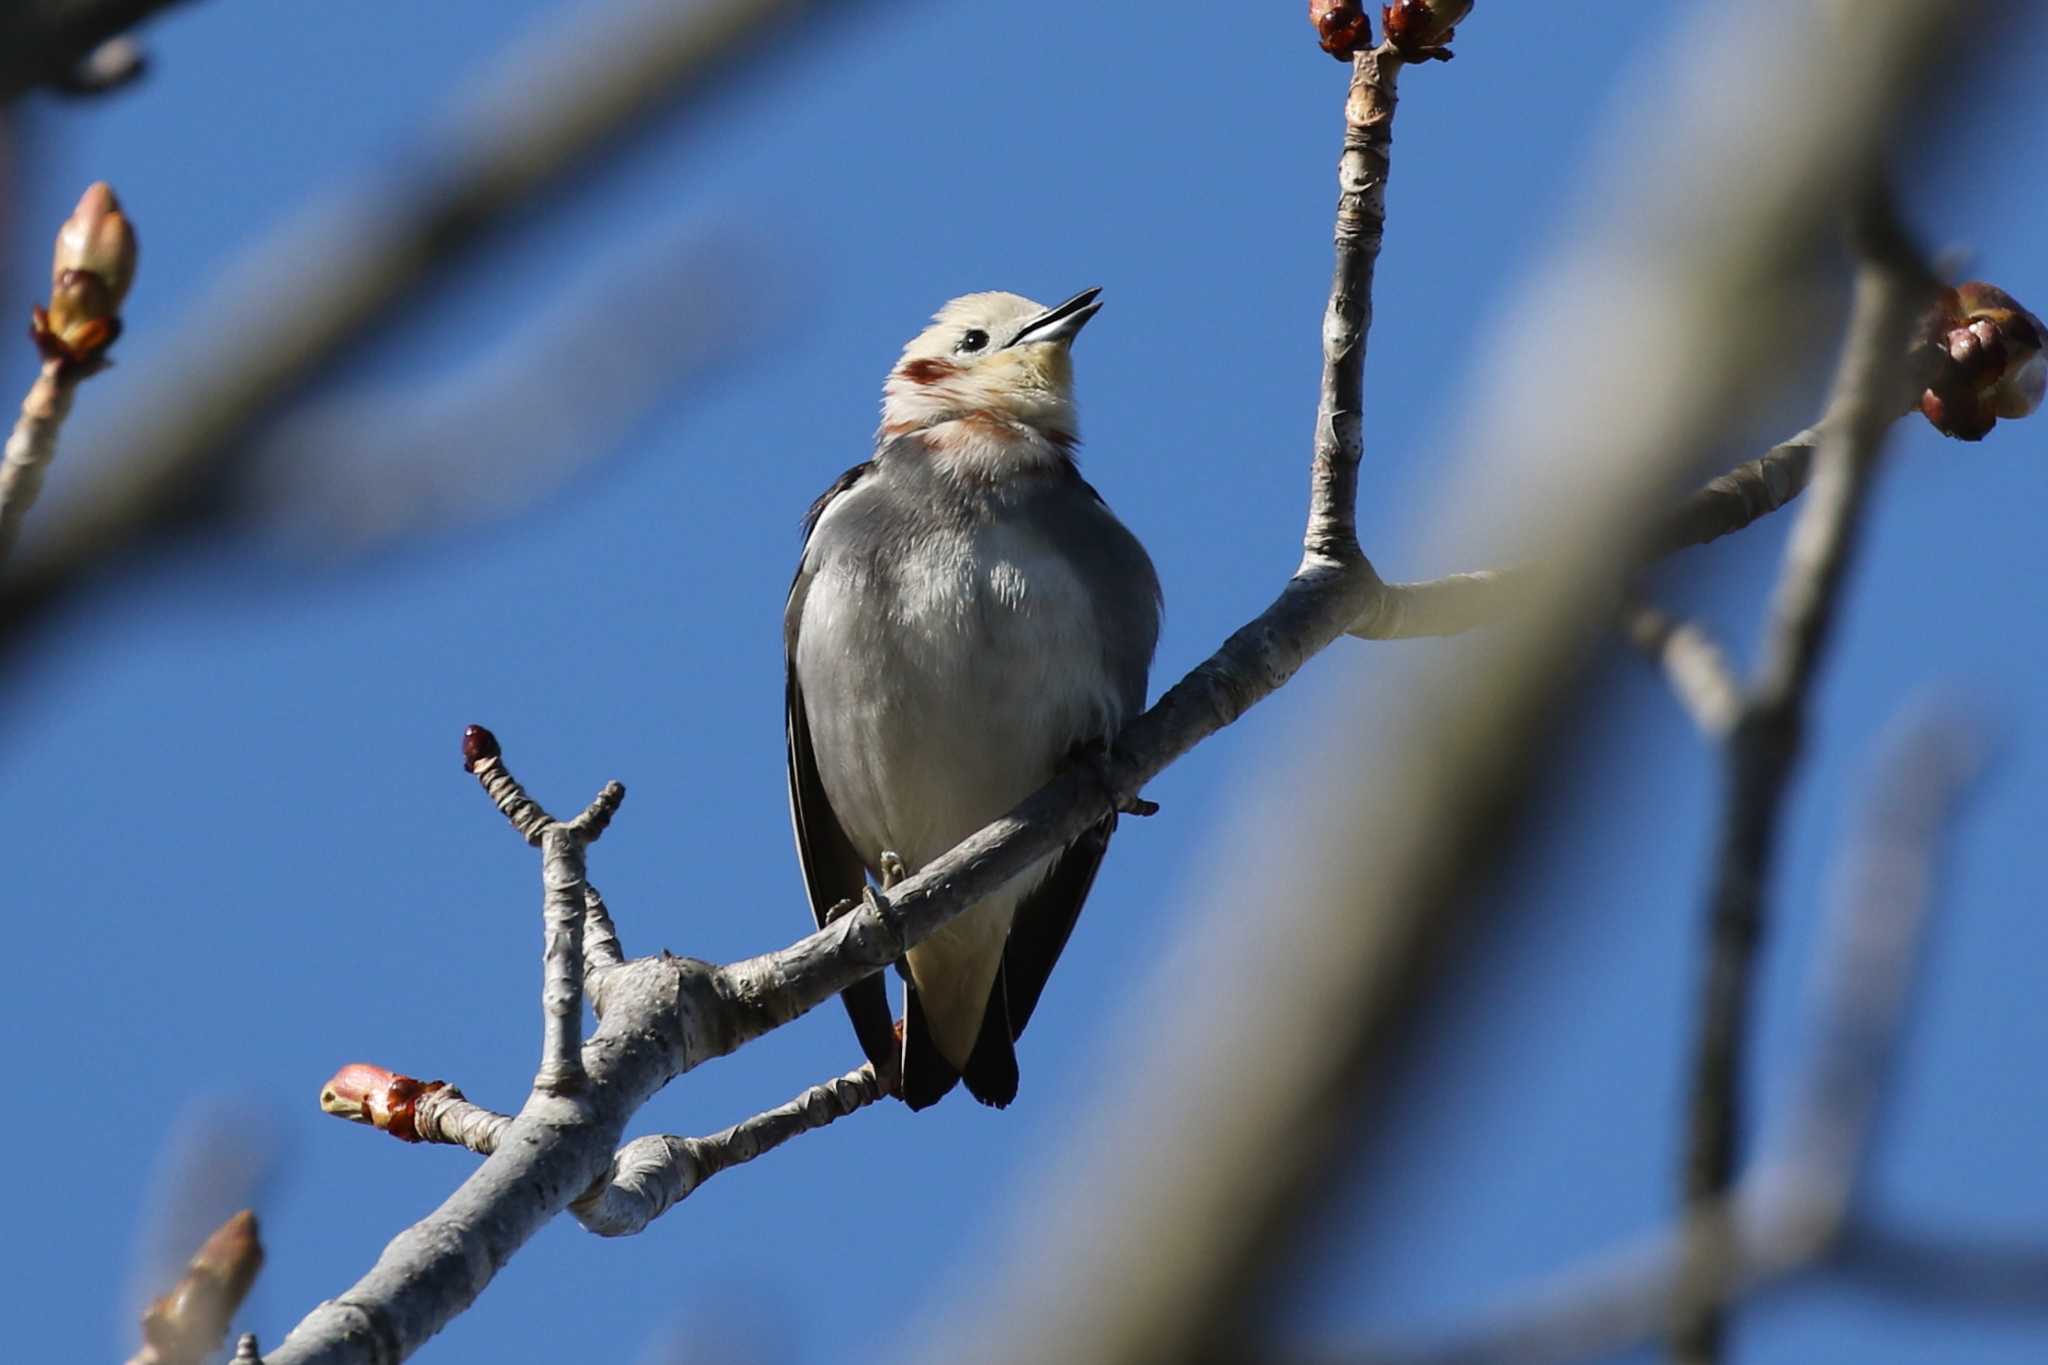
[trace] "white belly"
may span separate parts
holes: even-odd
[[[918,572],[897,571],[893,585],[878,583],[850,564],[821,563],[806,596],[796,656],[822,785],[854,848],[873,869],[886,849],[915,871],[1012,807],[1055,776],[1076,744],[1113,735],[1122,719],[1120,703],[1105,669],[1097,617],[1073,569],[1027,531],[997,525],[950,538],[937,552],[913,555]],[[972,1048],[1016,904],[1050,867],[1049,857],[910,953],[910,968],[939,1048],[957,1068]]]

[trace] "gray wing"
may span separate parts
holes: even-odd
[[[1089,586],[1101,620],[1105,663],[1121,690],[1126,723],[1143,709],[1150,665],[1157,644],[1163,596],[1154,567],[1139,541],[1115,517],[1094,489],[1076,474],[1044,495],[1059,501],[1036,520]],[[1032,893],[1019,904],[1005,949],[1003,972],[1007,989],[1010,1033],[1020,1038],[1077,920],[1117,824],[1113,814],[1085,832],[1061,854]]]
[[[797,850],[814,916],[821,928],[829,911],[840,902],[859,897],[866,883],[866,869],[832,809],[821,782],[796,661],[796,644],[811,577],[801,561],[786,606],[784,628],[786,663],[786,727],[789,797]],[[894,1066],[896,1045],[884,974],[878,972],[840,993],[864,1053],[883,1075]],[[842,475],[810,509],[804,524],[806,550],[819,516],[832,499],[852,487],[869,467],[864,464]]]

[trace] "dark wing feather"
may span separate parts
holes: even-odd
[[[1099,612],[1106,670],[1121,690],[1126,721],[1143,709],[1149,667],[1159,632],[1161,596],[1156,572],[1141,544],[1115,517],[1097,491],[1074,472],[1066,482],[1048,485],[1043,496],[1061,500],[1057,510],[1036,519],[1089,586]],[[1019,905],[1004,954],[1010,1028],[1013,1038],[1020,1037],[1071,934],[1117,823],[1113,814],[1085,832],[1059,856],[1037,888]]]
[[[1020,903],[1006,943],[1002,976],[1006,978],[1009,1028],[1012,1039],[1020,1038],[1037,1004],[1046,983],[1070,935],[1105,853],[1117,820],[1113,814],[1086,831],[1058,857],[1039,886]]]
[[[785,613],[786,677],[786,729],[790,807],[798,854],[815,919],[822,928],[833,906],[860,896],[866,883],[866,870],[831,807],[820,780],[806,709],[795,665],[797,637],[810,578],[800,563]],[[841,992],[861,1048],[878,1070],[886,1075],[895,1065],[895,1039],[884,974],[877,973]],[[831,499],[854,485],[867,466],[861,466],[844,474],[811,508],[804,525],[806,545],[820,515]]]

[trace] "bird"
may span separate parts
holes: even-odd
[[[1093,287],[1049,308],[1009,292],[972,293],[949,301],[905,348],[886,380],[873,457],[841,475],[810,508],[784,619],[789,796],[796,843],[812,911],[821,927],[878,881],[885,890],[1005,813],[1076,761],[1099,764],[1120,727],[1142,709],[1164,608],[1159,579],[1148,553],[1079,473],[1071,344],[1102,304]],[[1115,810],[909,950],[896,969],[906,982],[900,1034],[879,972],[842,992],[859,1043],[913,1111],[937,1103],[962,1079],[976,1101],[1001,1109],[1018,1093],[1015,1047],[1074,926],[1116,825]]]

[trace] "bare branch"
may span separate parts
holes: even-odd
[[[1765,929],[1765,897],[1784,794],[1798,756],[1808,697],[1876,470],[1883,437],[1895,415],[1891,396],[1908,380],[1905,340],[1932,298],[1931,276],[1917,261],[1868,258],[1858,273],[1855,304],[1825,434],[1817,455],[1813,489],[1795,524],[1776,588],[1756,683],[1743,700],[1730,733],[1724,811],[1710,902],[1708,960],[1700,996],[1700,1033],[1694,1049],[1684,1191],[1706,1234],[1699,1255],[1724,1262],[1730,1254],[1706,1243],[1734,1235],[1708,1215],[1733,1183],[1741,1125],[1740,1083],[1758,943]],[[1710,1295],[1697,1307],[1682,1305],[1672,1341],[1675,1358],[1696,1365],[1719,1359],[1722,1323]]]
[[[635,1235],[717,1173],[761,1156],[801,1133],[813,1131],[874,1103],[886,1093],[869,1064],[812,1087],[785,1104],[706,1138],[644,1137],[627,1144],[615,1157],[609,1179],[569,1207],[585,1228],[602,1236]]]
[[[1622,609],[1622,631],[1629,644],[1662,670],[1673,691],[1701,732],[1710,739],[1724,739],[1733,727],[1742,703],[1741,689],[1732,665],[1716,641],[1697,623],[1679,620],[1652,606],[1633,602]]]
[[[1684,99],[1660,109],[1649,165],[1686,168],[1681,184],[1638,166],[1625,194],[1603,184],[1594,228],[1575,234],[1573,257],[1549,275],[1528,345],[1478,414],[1480,448],[1514,447],[1534,468],[1571,469],[1573,496],[1523,518],[1558,558],[1536,603],[1420,685],[1399,713],[1374,715],[1375,748],[1346,723],[1318,732],[1319,765],[1347,774],[1346,801],[1302,804],[1293,846],[1275,858],[1297,878],[1277,888],[1268,877],[1216,892],[1235,911],[1174,965],[1191,978],[1272,982],[1278,989],[1151,998],[1147,1034],[1175,1039],[1082,1121],[1027,1218],[1036,1232],[980,1282],[997,1288],[928,1350],[932,1359],[1137,1361],[1228,1354],[1243,1305],[1270,1277],[1333,1163],[1354,1149],[1352,1122],[1387,1097],[1375,1086],[1381,1059],[1467,905],[1466,892],[1487,872],[1539,737],[1554,732],[1557,697],[1610,613],[1660,491],[1704,462],[1731,413],[1752,406],[1783,372],[1754,340],[1756,311],[1802,287],[1853,181],[1906,107],[1921,109],[1918,81],[1956,28],[1982,14],[1891,0],[1860,6],[1853,31],[1808,44],[1789,32],[1781,9],[1761,27],[1720,14],[1686,32]],[[1645,333],[1614,365],[1570,364],[1553,340],[1598,324],[1590,298],[1624,290]],[[1483,506],[1501,482],[1496,468],[1451,491],[1452,506]],[[1547,382],[1572,388],[1571,407],[1527,403]],[[1217,1077],[1228,1077],[1230,1103],[1216,1104]],[[1724,92],[1739,84],[1746,98],[1732,110]]]
[[[587,1229],[603,1236],[635,1235],[717,1173],[757,1158],[801,1133],[816,1130],[878,1101],[885,1093],[868,1065],[810,1087],[792,1100],[708,1137],[649,1136],[630,1142],[613,1157],[609,1172],[567,1207]],[[322,1109],[331,1115],[375,1127],[405,1141],[462,1146],[484,1157],[496,1153],[514,1119],[470,1103],[456,1088],[440,1082],[424,1083],[360,1062],[341,1069],[322,1091]]]

